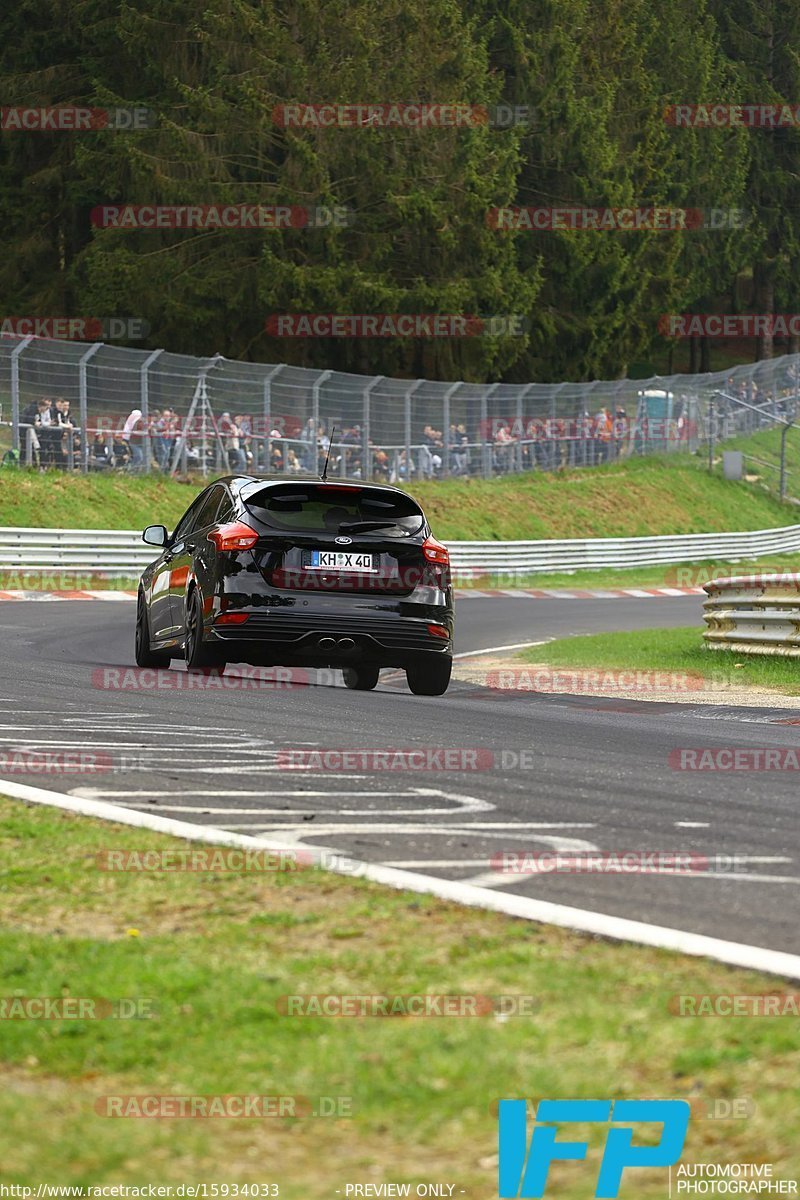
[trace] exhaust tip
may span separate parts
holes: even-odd
[[[338,649],[346,652],[355,648],[355,640],[349,637],[339,638],[337,645]]]
[[[319,639],[317,644],[320,649],[327,650],[331,650],[336,648],[336,642],[334,638],[330,637],[323,637]]]

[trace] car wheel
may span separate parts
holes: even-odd
[[[428,661],[416,662],[408,665],[406,672],[408,685],[412,693],[419,695],[437,696],[445,693],[450,681],[452,666],[452,657],[448,655],[437,656]]]
[[[148,615],[143,593],[139,592],[137,602],[137,611],[135,633],[135,660],[138,667],[158,667],[169,668],[171,661],[171,656],[169,652],[151,650],[151,644]]]
[[[201,671],[222,674],[226,664],[217,659],[203,640],[203,629],[204,625],[202,605],[198,591],[193,589],[188,599],[186,607],[185,636],[184,650],[187,667],[190,671]]]
[[[351,690],[371,690],[376,687],[379,677],[379,668],[375,666],[361,666],[359,667],[346,667],[342,669],[343,678],[346,687]]]

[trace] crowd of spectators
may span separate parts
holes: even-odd
[[[492,419],[469,431],[465,422],[451,422],[446,432],[427,422],[408,449],[394,445],[384,448],[365,438],[360,423],[335,427],[333,445],[326,421],[309,418],[290,436],[278,427],[255,435],[252,416],[226,411],[207,420],[204,428],[183,428],[182,418],[169,406],[150,411],[146,424],[141,409],[133,408],[124,420],[116,418],[116,429],[89,428],[86,458],[90,471],[168,471],[184,466],[190,470],[243,472],[252,470],[291,475],[320,473],[327,458],[329,474],[396,483],[447,476],[498,475],[519,471],[601,463],[657,448],[649,442],[688,439],[691,397],[644,391],[643,396],[669,396],[669,421],[662,420],[659,433],[643,433],[642,400],[632,422],[623,406],[602,404],[593,412],[584,409],[582,415],[523,421]],[[28,404],[20,415],[22,461],[40,468],[81,469],[84,455],[83,434],[72,415],[69,399],[43,397]],[[739,383],[731,376],[726,391],[718,393],[714,403],[714,421],[733,425],[749,412],[748,428],[769,424],[794,412],[797,385],[774,392],[763,391],[752,380]]]

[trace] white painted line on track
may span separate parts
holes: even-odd
[[[800,978],[800,955],[732,942],[704,935],[501,892],[385,866],[357,862],[342,857],[341,861],[323,860],[320,850],[316,861],[324,862],[325,868],[335,873],[363,878],[392,888],[430,895],[446,901],[503,913],[507,915],[608,938],[675,951],[693,956],[710,958],[731,965],[764,972],[795,980]],[[211,827],[198,826],[149,813],[120,809],[111,804],[73,797],[0,779],[0,792],[11,797],[117,823],[173,835],[187,840],[219,845],[287,850],[294,848],[275,839],[259,839]]]
[[[484,649],[460,653],[453,655],[453,659],[461,659],[499,653],[504,651],[517,650],[546,644],[555,639],[549,638],[544,640],[526,642],[492,647]]]

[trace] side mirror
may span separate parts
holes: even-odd
[[[162,525],[152,525],[143,530],[142,539],[146,544],[158,547],[165,547],[168,541],[168,532],[166,527]]]

